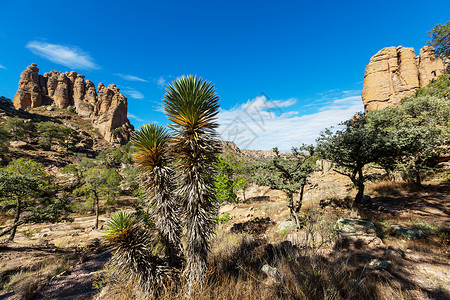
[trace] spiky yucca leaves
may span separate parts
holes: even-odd
[[[152,208],[152,217],[155,222],[155,226],[159,233],[165,247],[165,251],[169,266],[172,267],[181,268],[182,260],[182,248],[180,240],[181,230],[179,215],[179,206],[173,194],[174,187],[172,179],[174,175],[174,171],[168,166],[167,145],[170,137],[166,129],[159,125],[153,124],[146,124],[133,134],[132,140],[137,164],[144,171],[140,176],[141,185],[145,189],[147,205]]]
[[[152,246],[155,240],[150,231],[143,223],[132,215],[124,212],[118,212],[112,216],[107,225],[108,231],[106,238],[109,242],[113,251],[113,255],[111,259],[111,265],[119,279],[138,288],[140,293],[145,297],[152,296],[158,296],[159,293],[166,288],[166,284],[173,276],[170,269],[166,265],[164,260],[152,254]]]
[[[167,126],[175,132],[170,141],[170,146],[177,169],[177,193],[183,204],[183,213],[187,239],[186,254],[186,262],[184,274],[190,287],[199,281],[206,270],[207,264],[207,256],[210,248],[209,241],[214,229],[213,219],[216,214],[216,208],[214,204],[214,173],[215,155],[218,151],[218,146],[215,140],[217,127],[216,118],[218,111],[218,97],[212,84],[194,76],[182,76],[174,81],[166,90],[164,108],[168,119],[172,122]]]

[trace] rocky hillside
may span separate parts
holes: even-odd
[[[230,141],[219,141],[221,142],[222,152],[237,154],[242,157],[244,158],[255,159],[260,159],[271,158],[275,156],[275,153],[271,150],[256,150],[240,149],[234,142]],[[282,155],[286,155],[289,153],[282,153]]]
[[[20,78],[18,90],[14,98],[13,104],[16,109],[35,108],[42,106],[53,106],[64,109],[73,106],[77,114],[83,118],[90,120],[95,128],[97,128],[106,141],[118,144],[124,144],[130,140],[131,134],[134,129],[127,117],[127,99],[114,84],[110,84],[107,88],[103,83],[99,83],[96,90],[94,83],[89,80],[85,80],[85,76],[72,71],[63,73],[57,71],[53,71],[40,75],[36,64],[32,64],[23,71]]]
[[[381,109],[390,106],[400,103],[400,100],[414,94],[416,90],[427,85],[431,82],[437,80],[440,76],[444,74],[444,64],[441,58],[436,58],[434,47],[426,46],[421,49],[419,56],[415,56],[414,48],[410,48],[399,46],[384,48],[375,54],[371,59],[365,70],[364,83],[362,97],[366,111]]]

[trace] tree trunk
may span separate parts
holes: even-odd
[[[288,200],[287,205],[290,210],[291,216],[291,217],[295,222],[298,229],[300,227],[300,225],[297,214],[295,211],[293,199],[293,195],[292,193],[288,193],[287,196],[288,196]]]
[[[297,214],[300,210],[302,206],[303,197],[304,193],[304,189],[305,185],[302,185],[301,188],[299,197],[299,201],[297,203],[295,207],[295,211]]]
[[[16,229],[17,229],[20,217],[21,211],[21,204],[22,204],[20,199],[18,198],[17,200],[16,213],[13,227],[10,235],[8,239],[8,241],[13,241],[16,233]]]
[[[420,172],[418,171],[416,171],[415,178],[415,182],[414,182],[417,187],[422,187]]]
[[[246,200],[245,188],[245,186],[242,190],[243,194],[243,201],[245,204]]]
[[[94,192],[95,200],[95,209],[96,219],[94,227],[94,229],[98,229],[99,217],[99,200],[98,196],[96,192]]]
[[[355,199],[352,205],[351,216],[352,218],[356,218],[358,215],[358,209],[361,201],[364,195],[364,178],[362,170],[362,168],[361,167],[358,171],[357,187],[358,191],[356,195]]]

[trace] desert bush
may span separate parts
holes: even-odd
[[[43,165],[28,159],[19,158],[10,162],[7,166],[0,169],[0,202],[1,206],[9,206],[13,207],[15,214],[13,225],[1,232],[0,237],[10,232],[9,241],[14,239],[17,227],[25,223],[50,222],[54,223],[63,220],[68,220],[67,215],[70,211],[68,207],[68,202],[64,199],[59,199],[54,196],[55,190],[51,182],[51,177],[47,175],[43,172]],[[26,217],[22,214],[27,211]]]
[[[0,96],[0,108],[3,109],[11,109],[13,107],[13,103],[12,103],[11,99],[7,98],[3,96]]]
[[[273,149],[275,155],[269,164],[262,164],[261,167],[266,170],[266,175],[260,178],[258,183],[262,185],[266,185],[273,189],[280,190],[286,193],[288,197],[287,205],[290,210],[291,216],[298,226],[300,226],[298,215],[303,203],[303,199],[304,189],[308,182],[308,178],[314,171],[318,170],[315,163],[317,159],[314,155],[315,148],[311,145],[302,145],[300,148],[294,147],[292,149],[292,155],[291,155],[282,159],[277,147]],[[300,190],[298,199],[294,201],[294,194]]]
[[[32,124],[30,123],[25,122],[23,118],[17,117],[11,117],[6,119],[5,123],[3,124],[3,128],[8,132],[10,133],[12,139],[15,140],[26,141],[30,137],[32,130]]]

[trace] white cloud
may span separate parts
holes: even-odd
[[[37,41],[31,41],[27,43],[26,48],[35,54],[49,60],[53,62],[70,68],[77,69],[82,69],[86,70],[93,69],[98,69],[100,68],[94,61],[92,57],[88,54],[82,50],[77,47],[70,46],[66,46]]]
[[[148,82],[148,81],[142,78],[136,76],[125,74],[115,73],[114,75],[118,76],[125,80],[130,81],[147,82]]]
[[[282,100],[269,100],[264,96],[260,96],[248,101],[229,110],[221,110],[219,114],[218,119],[220,126],[218,130],[222,139],[234,141],[237,145],[243,149],[254,149],[269,150],[276,146],[282,151],[289,151],[292,146],[297,146],[303,143],[314,143],[320,132],[326,128],[338,125],[340,122],[348,119],[356,113],[363,110],[363,104],[360,96],[346,96],[347,93],[342,93],[343,97],[338,99],[330,99],[322,104],[316,113],[300,115],[300,112],[293,110],[287,111],[283,110],[296,103],[295,99]]]
[[[7,69],[5,66],[1,65],[0,64],[0,69]]]
[[[144,95],[140,92],[132,88],[127,88],[121,91],[128,96],[134,99],[144,99]]]

